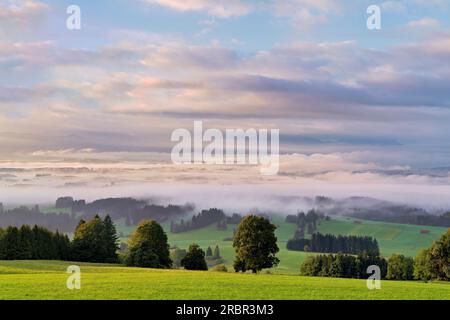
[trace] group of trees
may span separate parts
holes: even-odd
[[[434,242],[430,248],[422,251],[415,259],[398,254],[394,254],[387,260],[381,257],[364,253],[357,256],[340,253],[336,254],[309,256],[305,262],[301,265],[301,274],[309,276],[337,277],[350,278],[367,278],[367,267],[374,265],[380,267],[382,279],[397,280],[439,280],[450,281],[450,228],[439,240]]]
[[[287,243],[287,250],[302,251],[329,253],[338,253],[359,254],[365,252],[371,255],[379,256],[379,248],[377,240],[374,238],[366,236],[347,236],[327,234],[314,233],[311,237],[311,239],[290,239]]]
[[[53,233],[44,228],[36,226],[32,228],[25,225],[19,228],[12,226],[4,230],[0,228],[0,259],[53,259],[103,263],[119,263],[118,253],[118,239],[116,229],[112,220],[108,214],[103,220],[99,215],[95,215],[92,219],[87,221],[81,220],[76,227],[72,242],[68,237],[57,232]],[[197,244],[192,244],[187,251],[176,248],[171,254],[169,247],[167,235],[159,223],[153,220],[144,220],[138,226],[129,241],[123,261],[130,266],[158,268],[170,268],[175,264],[190,270],[208,270],[206,259],[217,261],[221,259],[220,250],[217,245],[213,251],[209,246],[205,253]],[[277,239],[274,232],[277,227],[264,217],[251,215],[242,219],[236,231],[233,244],[236,252],[236,259],[234,264],[236,272],[249,270],[256,273],[265,268],[276,266],[279,262],[275,255],[279,250],[277,246]],[[204,211],[193,219],[193,223],[203,223],[212,217],[222,216],[223,211],[215,209]]]
[[[388,267],[387,272],[386,279],[395,280],[410,280],[414,279],[414,259],[411,257],[407,257],[403,255],[397,254],[393,254],[388,261]]]
[[[85,210],[86,206],[86,201],[84,200],[74,200],[73,197],[61,197],[56,200],[55,204],[55,208],[64,209],[71,209],[71,212],[74,213],[82,212]]]
[[[319,214],[313,209],[305,214],[303,211],[298,213],[297,215],[289,215],[285,218],[287,223],[293,223],[297,225],[297,228],[295,234],[294,239],[304,239],[306,233],[312,235],[317,230],[317,226],[320,220],[324,218],[324,216]]]
[[[129,241],[129,249],[126,255],[126,261],[128,265],[133,266],[158,268],[183,267],[189,270],[208,270],[206,259],[220,259],[220,251],[217,245],[213,251],[209,246],[206,253],[196,244],[192,244],[187,251],[179,248],[175,248],[170,252],[167,240],[167,236],[161,226],[156,221],[142,221]],[[271,223],[268,219],[260,216],[250,215],[242,219],[238,227],[234,239],[233,244],[236,254],[234,268],[236,272],[242,272],[251,271],[255,274],[265,268],[271,268],[279,263],[276,253],[279,251],[275,234],[276,226]]]
[[[216,208],[212,208],[208,210],[203,210],[199,213],[191,218],[191,221],[186,222],[183,220],[178,224],[174,222],[171,223],[171,232],[176,233],[184,232],[188,231],[202,228],[208,226],[212,224],[221,222],[225,221],[226,217],[225,213],[221,210]]]
[[[102,220],[97,214],[94,218],[88,221],[81,220],[76,228],[71,246],[71,259],[75,261],[88,262],[114,263],[118,262],[117,250],[119,249],[118,244],[118,238],[116,229],[110,216],[108,215]]]
[[[414,271],[415,278],[425,280],[435,279],[450,281],[450,228],[439,240],[434,242],[431,247],[423,251],[415,258]]]
[[[176,219],[186,214],[191,212],[195,208],[191,205],[186,205],[182,206],[174,205],[169,205],[165,206],[150,204],[152,205],[146,205],[142,208],[140,210],[136,210],[125,216],[127,226],[136,225],[143,220],[154,220],[160,222],[166,222],[170,220]]]
[[[127,265],[133,266],[159,268],[182,267],[189,270],[208,270],[206,259],[220,259],[220,250],[217,245],[213,251],[209,246],[205,253],[197,244],[192,244],[187,251],[182,249],[175,248],[170,252],[166,234],[161,226],[155,221],[143,221],[136,229],[129,242],[129,248],[125,258]],[[279,251],[275,234],[276,226],[264,217],[258,216],[250,215],[242,219],[238,227],[234,238],[233,247],[235,248],[236,256],[234,264],[234,268],[236,272],[242,272],[251,271],[255,274],[265,268],[271,268],[279,263],[276,253]]]
[[[148,220],[141,222],[133,234],[129,242],[129,249],[125,257],[126,265],[131,266],[153,268],[170,268],[175,265],[175,267],[183,267],[188,270],[209,270],[205,258],[205,252],[196,244],[190,245],[188,251],[176,248],[170,253],[167,236],[160,224],[152,220]]]
[[[5,229],[0,229],[0,260],[68,260],[70,257],[70,241],[68,237],[58,232],[54,233],[42,227],[37,226],[31,227],[27,225],[24,225],[19,228],[12,226]]]
[[[0,229],[0,260],[68,260],[84,262],[96,262],[115,263],[119,261],[116,252],[118,248],[116,230],[111,218],[107,216],[102,220],[98,215],[91,220],[86,222],[81,220],[75,230],[74,237],[72,241],[64,234],[58,232],[60,231],[52,232],[45,228],[36,225],[32,228],[27,225],[23,225],[19,228],[12,226],[5,229]]]
[[[357,256],[338,253],[340,254],[333,255],[335,254],[323,255],[309,256],[301,266],[300,270],[302,275],[309,276],[334,277],[343,278],[353,278],[368,279],[367,268],[372,265],[376,265],[380,267],[382,279],[386,277],[388,266],[387,262],[384,258],[377,256],[372,256],[364,253]]]
[[[164,222],[180,217],[191,212],[195,208],[191,205],[178,206],[174,205],[163,206],[148,204],[144,201],[131,198],[118,198],[100,199],[87,204],[85,200],[75,200],[71,197],[59,197],[55,203],[55,208],[61,209],[61,213],[51,212],[42,212],[37,205],[30,208],[23,206],[6,210],[0,202],[0,227],[5,228],[9,226],[36,225],[42,226],[53,231],[59,230],[61,232],[68,233],[73,231],[76,227],[80,218],[86,220],[91,220],[97,215],[102,217],[109,215],[113,220],[124,219],[127,226],[137,225],[142,220],[149,219]],[[66,209],[70,209],[69,214]]]
[[[206,256],[206,259],[213,260],[217,260],[221,259],[221,257],[220,250],[218,245],[217,244],[213,251],[211,247],[209,247],[207,248],[205,256]]]

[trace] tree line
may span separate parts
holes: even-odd
[[[331,254],[327,255],[323,255],[309,256],[301,266],[300,271],[302,275],[309,276],[331,277],[346,278],[351,278],[368,279],[367,268],[372,265],[376,265],[380,267],[382,277],[385,278],[387,271],[387,262],[383,257],[369,255],[365,253],[356,256],[339,253],[335,255]]]
[[[301,266],[301,274],[307,276],[333,277],[338,278],[348,278],[367,279],[369,275],[367,272],[368,267],[374,265],[379,266],[381,279],[396,280],[411,280],[415,279],[414,266],[414,259],[410,257],[405,257],[404,255],[394,254],[388,259],[377,256],[373,256],[365,254],[361,254],[356,256],[339,253],[335,254],[312,256],[308,257],[306,261]]]
[[[0,260],[69,260],[71,256],[70,253],[70,241],[67,236],[58,232],[52,232],[45,228],[37,226],[31,227],[27,225],[24,225],[19,228],[14,226],[10,226],[5,229],[0,229]]]
[[[74,236],[71,242],[68,236],[57,231],[53,232],[43,227],[37,226],[31,227],[27,225],[23,225],[19,228],[14,226],[10,226],[5,229],[0,229],[0,260],[60,260],[86,262],[95,262],[114,263],[118,262],[117,249],[118,251],[117,236],[115,227],[110,217],[106,216],[103,220],[97,215],[91,220],[86,222],[81,220],[75,230]]]
[[[336,236],[331,234],[314,233],[311,237],[311,239],[290,239],[287,243],[287,249],[295,251],[317,252],[326,253],[336,253],[359,254],[365,252],[371,255],[375,256],[379,255],[379,248],[377,240],[375,238],[367,236],[344,236],[340,235]]]
[[[438,215],[428,214],[427,212],[423,213],[423,210],[418,211],[418,213],[401,213],[400,208],[396,208],[398,213],[396,214],[383,213],[382,211],[378,210],[374,210],[362,209],[354,213],[348,214],[348,216],[367,220],[387,222],[396,223],[417,225],[430,226],[450,227],[450,212],[442,213],[444,214]]]
[[[335,254],[309,256],[301,266],[300,271],[302,275],[309,276],[352,278],[368,279],[367,267],[374,265],[380,267],[381,275],[381,279],[398,280],[435,280],[450,281],[450,228],[439,240],[434,242],[431,247],[421,252],[415,259],[398,254],[394,254],[388,259],[365,253],[360,254],[357,256],[339,253]]]

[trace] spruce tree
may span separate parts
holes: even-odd
[[[211,258],[213,257],[213,253],[211,248],[209,245],[206,251],[206,258]]]
[[[19,244],[19,254],[17,257],[18,260],[28,260],[32,259],[33,253],[33,234],[31,228],[27,225],[23,225],[19,230],[20,239]]]
[[[221,258],[219,246],[217,244],[214,250],[213,256],[213,260],[214,259],[216,260]]]
[[[104,239],[103,239],[105,247],[105,262],[114,263],[118,261],[117,249],[119,249],[117,232],[113,222],[110,216],[107,214],[103,221],[104,229]]]
[[[20,253],[20,236],[19,231],[17,227],[8,227],[5,232],[5,234],[3,238],[4,239],[5,247],[5,260],[15,260],[19,257]]]

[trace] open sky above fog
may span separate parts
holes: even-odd
[[[159,182],[184,183],[288,183],[297,186],[319,181],[325,184],[381,185],[422,186],[425,191],[431,186],[446,188],[449,184],[450,156],[450,0],[397,0],[376,2],[363,0],[98,0],[0,0],[0,168],[0,189],[10,194],[27,187],[101,187],[131,183]],[[172,145],[170,134],[176,128],[192,128],[194,120],[203,120],[206,128],[280,128],[282,157],[280,175],[269,181],[261,180],[256,170],[172,167],[167,163]],[[378,3],[382,9],[382,31],[369,31],[366,26],[367,6]],[[66,30],[66,8],[72,4],[80,5],[82,15],[82,29],[77,31]],[[148,170],[144,176],[127,170],[142,169]],[[152,165],[169,165],[163,173]],[[94,168],[91,176],[80,168]],[[67,175],[66,167],[79,168]],[[96,171],[107,167],[107,174]]]

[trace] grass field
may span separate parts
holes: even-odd
[[[407,256],[415,257],[421,249],[428,247],[446,231],[446,228],[422,226],[399,224],[361,220],[361,224],[355,224],[354,219],[339,217],[332,217],[331,221],[322,221],[318,227],[319,232],[332,234],[370,236],[376,237],[380,246],[381,254],[387,257],[395,253],[403,254]],[[226,231],[217,230],[214,225],[202,229],[176,234],[171,233],[168,224],[163,225],[168,235],[171,247],[175,245],[181,248],[188,248],[189,245],[195,242],[205,249],[209,246],[219,245],[222,255],[225,260],[225,264],[231,269],[234,257],[234,252],[231,241],[222,241],[232,236],[234,226],[230,225]],[[277,226],[276,234],[278,239],[278,244],[280,251],[277,255],[281,261],[278,267],[270,270],[269,272],[279,274],[298,274],[300,265],[306,258],[306,257],[314,253],[309,253],[290,251],[286,250],[286,242],[294,235],[296,225],[285,223],[283,218],[277,218],[275,217],[273,221]],[[118,230],[125,236],[120,240],[127,241],[127,235],[132,233],[135,227],[125,227],[122,223],[118,223]],[[421,234],[420,229],[426,229],[431,231],[427,234]]]
[[[171,270],[159,270],[130,268],[114,265],[75,263],[81,267],[81,290],[69,290],[66,286],[67,275],[64,270],[72,263],[56,261],[0,261],[0,299],[68,299],[153,299],[157,300],[198,299],[206,300],[211,299],[272,299],[276,300],[289,299],[337,299],[341,300],[400,299],[450,299],[450,283],[435,283],[382,281],[382,290],[368,290],[364,280],[306,277],[290,275],[261,275]]]

